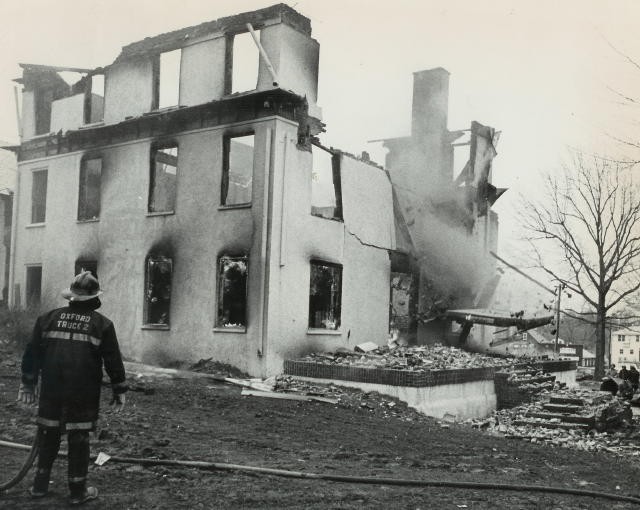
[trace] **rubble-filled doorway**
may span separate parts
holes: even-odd
[[[414,279],[412,273],[391,272],[390,295],[389,330],[392,338],[398,342],[407,344],[412,343],[415,339],[415,319],[413,294],[414,288]]]

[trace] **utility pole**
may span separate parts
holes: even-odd
[[[609,336],[608,355],[608,359],[609,367],[611,367],[611,345],[612,337],[613,321],[613,317],[610,317],[611,320],[609,326]],[[605,316],[605,326],[606,324],[606,318]]]
[[[557,292],[556,309],[556,327],[555,336],[554,353],[554,357],[558,358],[558,342],[559,338],[560,318],[560,307],[562,290],[564,289],[564,284],[559,283],[556,288]]]

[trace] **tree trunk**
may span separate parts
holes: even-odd
[[[605,358],[606,334],[606,312],[605,301],[603,297],[600,297],[597,309],[596,341],[596,345],[594,377],[595,380],[599,380],[604,376]]]

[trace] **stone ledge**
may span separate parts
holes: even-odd
[[[460,384],[478,381],[494,380],[496,374],[508,368],[518,369],[531,368],[548,372],[558,372],[576,370],[577,365],[575,361],[542,361],[525,364],[517,363],[509,367],[482,367],[463,369],[433,370],[415,371],[383,368],[325,364],[310,361],[284,360],[284,373],[288,375],[321,379],[330,379],[395,386],[418,387],[426,387],[450,384]]]

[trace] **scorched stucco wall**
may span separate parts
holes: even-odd
[[[234,365],[256,376],[282,372],[282,360],[312,351],[331,350],[341,346],[351,347],[368,340],[383,344],[387,338],[390,266],[387,247],[367,246],[349,231],[367,231],[311,215],[312,154],[297,147],[297,125],[286,120],[267,120],[182,134],[173,138],[179,145],[176,214],[147,214],[151,138],[91,152],[102,155],[102,207],[99,221],[77,222],[77,197],[81,152],[22,163],[15,260],[15,281],[24,289],[27,263],[43,263],[43,306],[48,307],[64,305],[58,294],[71,280],[76,259],[97,259],[99,278],[104,289],[103,310],[115,322],[124,355],[151,364],[175,359],[193,361],[208,357]],[[217,259],[221,254],[249,256],[247,332],[215,330],[217,274]],[[223,135],[244,133],[251,129],[255,130],[255,155],[251,207],[220,208]],[[310,261],[316,259],[343,265],[341,326],[339,331],[308,330]],[[145,259],[151,251],[174,258],[170,330],[143,329]],[[31,204],[31,170],[48,169],[47,219],[44,226],[27,227]],[[384,172],[351,158],[342,157],[342,171]],[[368,204],[350,204],[355,219],[367,218],[366,211],[357,207],[371,207],[377,199]],[[387,177],[374,180],[386,189],[377,190],[376,197],[392,193]],[[264,279],[263,263],[268,262],[268,280]],[[358,185],[343,178],[343,187]],[[371,222],[380,221],[380,216],[371,214]],[[380,225],[381,232],[388,232],[389,226]]]
[[[126,117],[136,117],[150,111],[153,105],[153,67],[151,59],[136,59],[112,65],[106,69],[105,78],[104,122],[108,124],[124,121]]]
[[[388,328],[390,264],[387,250],[364,245],[346,231],[344,222],[311,216],[311,185],[312,153],[296,148],[296,131],[290,127],[285,132],[279,131],[276,141],[276,162],[274,166],[272,215],[273,223],[270,250],[268,307],[270,312],[268,318],[267,373],[279,373],[282,369],[282,360],[313,352],[334,350],[339,347],[351,348],[365,340],[382,344],[386,343]],[[310,260],[319,260],[342,265],[342,297],[341,326],[338,331],[324,330],[309,330]],[[349,172],[349,165],[366,165],[343,156],[342,172]],[[382,171],[369,166],[372,171]],[[389,196],[391,189],[387,179]]]
[[[216,38],[187,46],[182,49],[180,73],[180,105],[189,106],[200,104],[219,99],[224,95],[225,79],[225,62],[226,40],[224,35]]]
[[[274,128],[274,119],[183,134],[174,138],[179,144],[177,197],[175,215],[147,215],[150,139],[110,147],[97,152],[103,155],[101,215],[99,221],[76,222],[79,169],[82,154],[78,153],[22,163],[20,167],[21,179],[14,266],[15,282],[20,284],[23,305],[26,279],[25,264],[43,264],[43,308],[64,305],[58,293],[69,284],[73,276],[74,264],[79,257],[97,260],[99,278],[105,291],[102,311],[115,322],[124,356],[151,363],[175,359],[195,360],[208,357],[233,364],[251,373],[260,373],[262,360],[258,357],[260,266],[259,248],[261,241],[263,173],[269,168],[270,133]],[[215,332],[217,258],[224,253],[231,255],[247,254],[249,258],[248,307],[248,325],[245,333]],[[223,134],[255,130],[253,206],[240,208],[219,208]],[[143,330],[144,265],[146,256],[157,246],[157,252],[173,257],[171,328],[167,330]],[[31,206],[31,171],[43,168],[48,169],[47,216],[44,226],[27,227]]]

